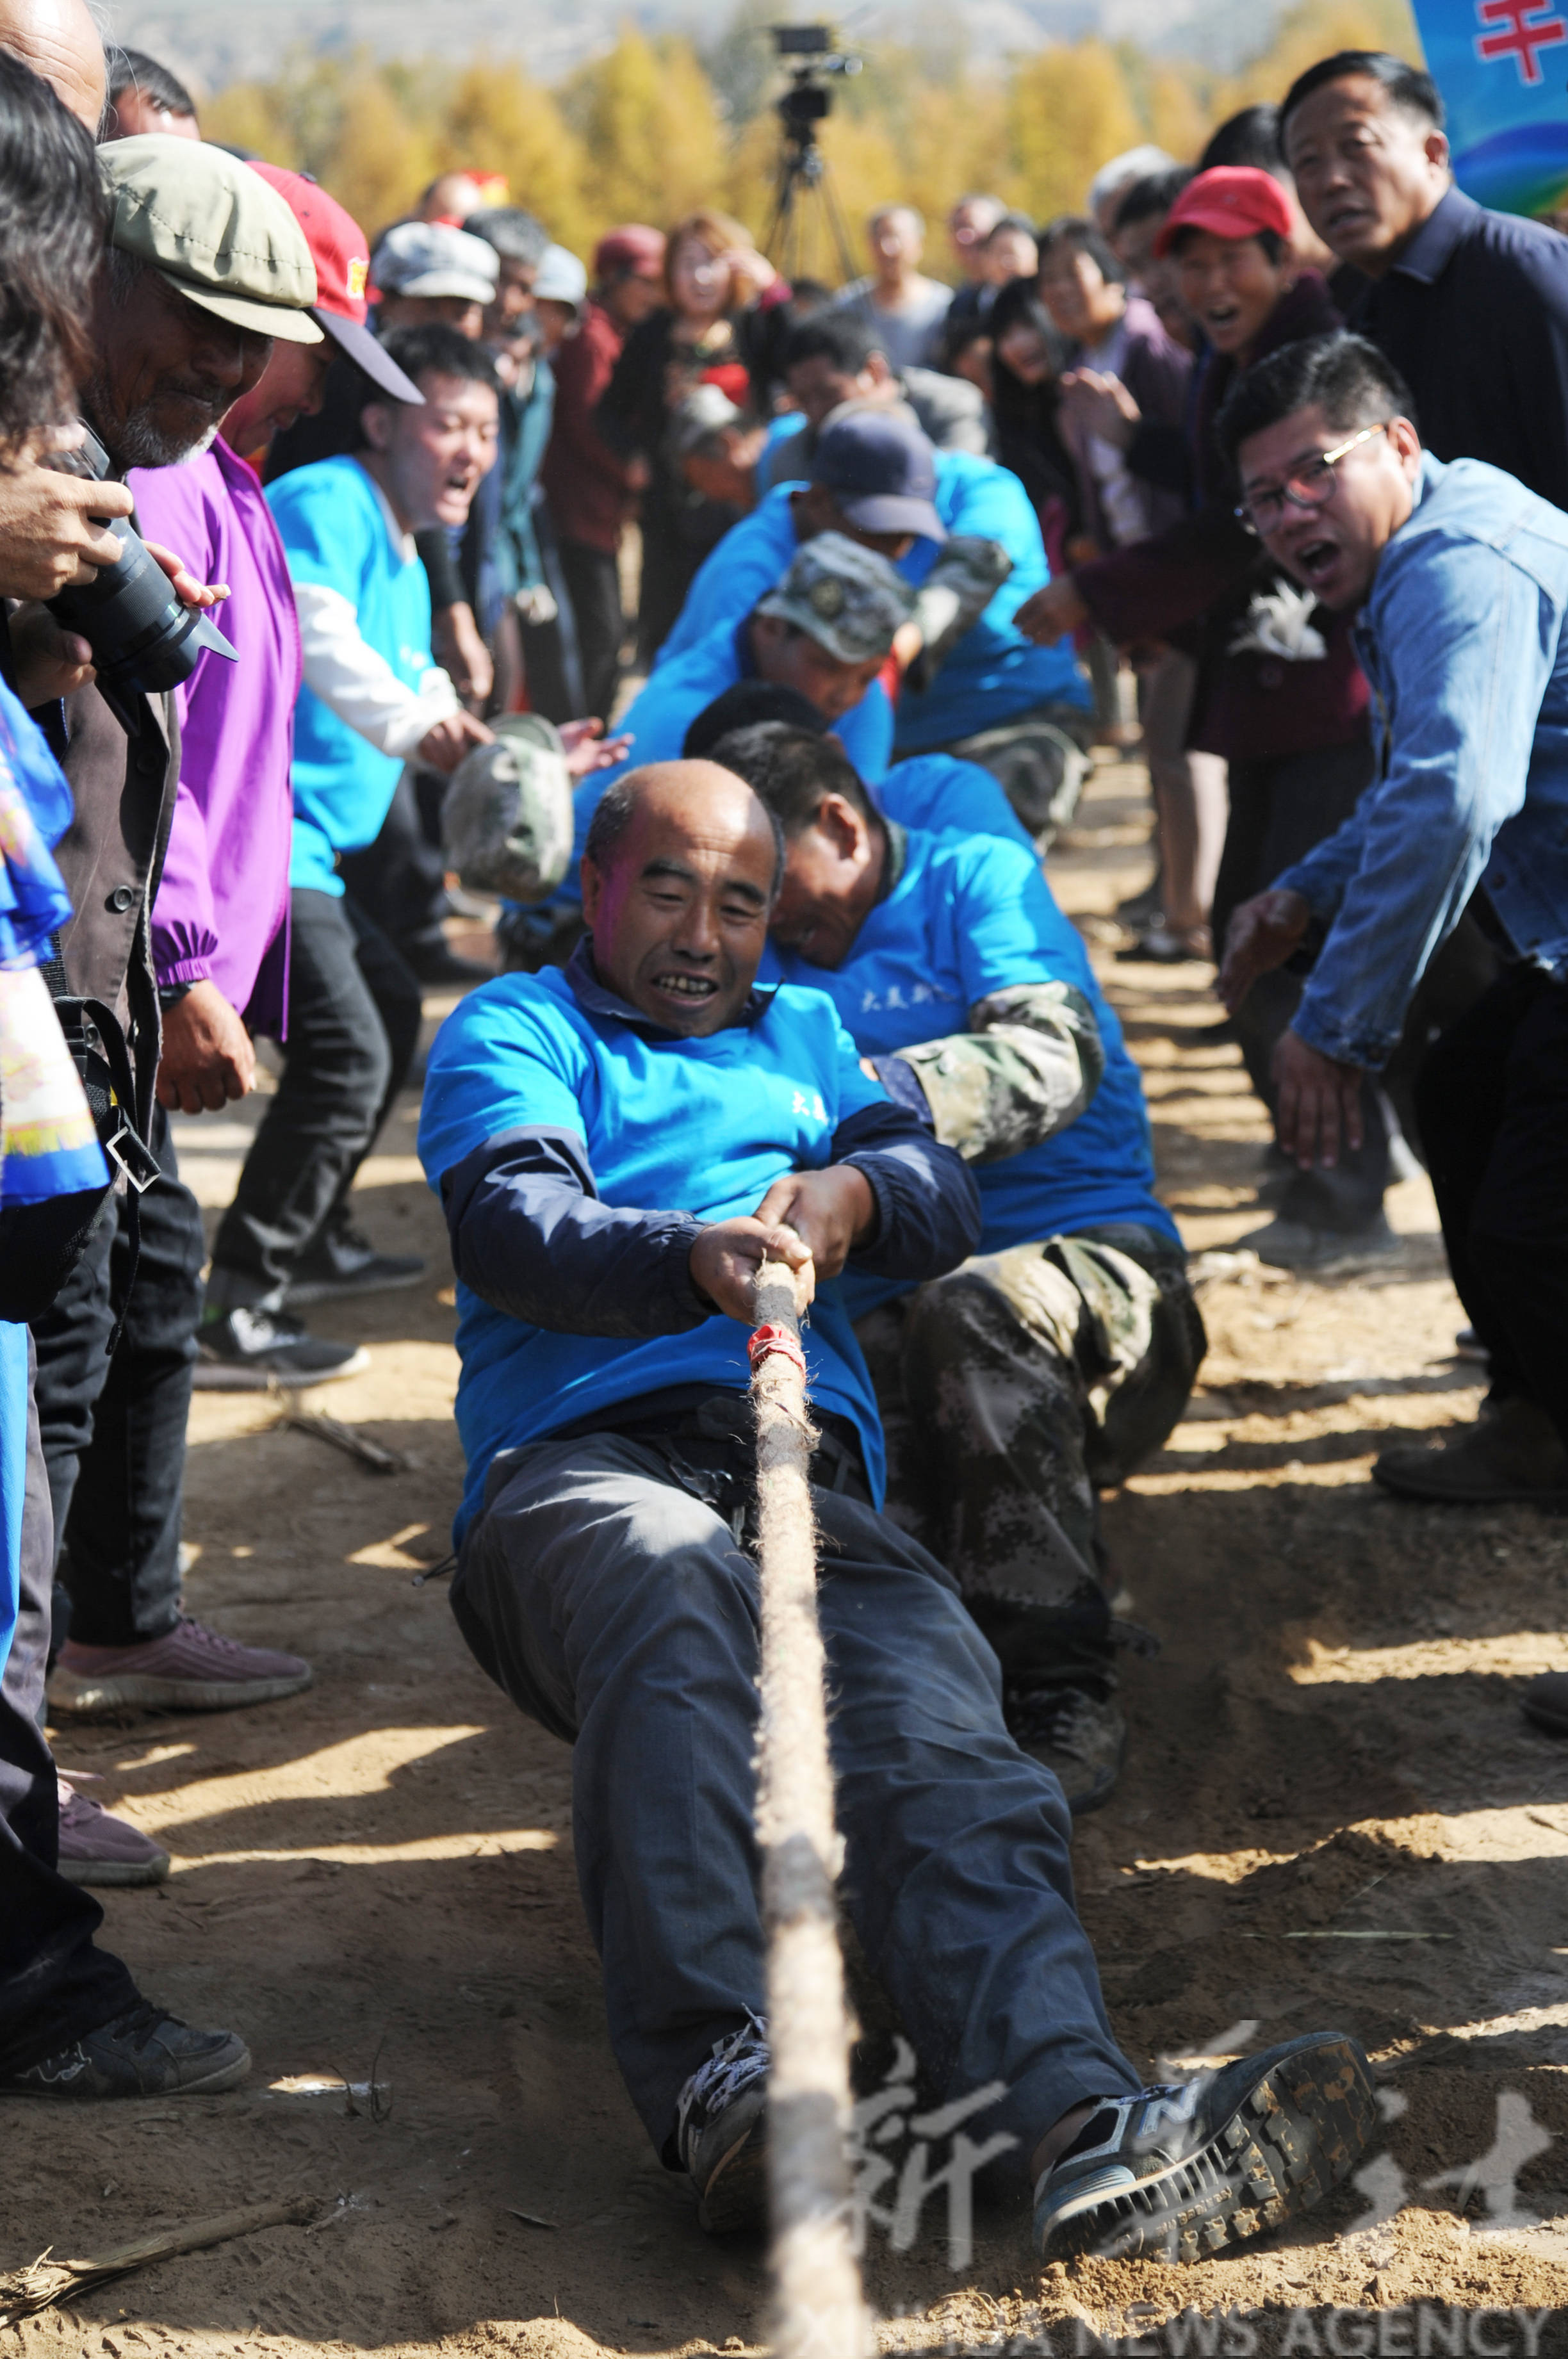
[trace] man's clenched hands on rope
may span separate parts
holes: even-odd
[[[875,1199],[865,1175],[849,1164],[817,1171],[791,1173],[774,1184],[754,1214],[715,1223],[702,1231],[692,1246],[690,1258],[692,1281],[699,1292],[726,1315],[749,1326],[756,1319],[755,1288],[757,1273],[765,1258],[783,1261],[796,1276],[798,1306],[802,1313],[814,1298],[816,1278],[838,1276],[854,1246],[869,1242],[877,1223]]]

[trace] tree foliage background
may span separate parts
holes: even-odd
[[[463,166],[505,175],[512,199],[538,213],[559,241],[585,255],[604,228],[632,219],[665,226],[702,203],[727,209],[762,238],[772,218],[779,128],[770,103],[782,86],[767,29],[781,14],[777,0],[742,0],[724,32],[706,47],[677,35],[648,37],[627,21],[613,47],[557,87],[544,88],[510,60],[396,61],[293,52],[272,81],[236,83],[207,99],[201,113],[205,134],[315,175],[373,234],[401,215],[438,171]],[[1381,47],[1421,57],[1408,0],[1301,0],[1276,24],[1267,48],[1233,73],[1093,38],[1051,45],[985,75],[967,67],[956,11],[907,12],[903,40],[864,44],[865,71],[839,83],[822,144],[855,249],[865,214],[877,202],[906,201],[935,222],[963,191],[986,189],[1040,220],[1082,206],[1092,173],[1115,153],[1148,138],[1191,160],[1214,125],[1250,100],[1278,98],[1302,66],[1342,47]],[[841,276],[825,234],[802,266],[833,281]],[[946,259],[936,241],[931,266]]]

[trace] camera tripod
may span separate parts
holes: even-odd
[[[812,266],[829,244],[844,284],[856,277],[852,247],[829,164],[818,142],[815,111],[806,114],[812,98],[828,94],[801,81],[778,103],[784,136],[776,187],[775,207],[763,251],[788,280],[822,274]]]

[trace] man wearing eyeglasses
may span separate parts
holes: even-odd
[[[1279,1144],[1303,1168],[1332,1163],[1360,1140],[1364,1081],[1393,1053],[1419,981],[1475,893],[1504,960],[1497,981],[1428,1049],[1416,1081],[1416,1108],[1456,1288],[1491,1359],[1492,1390],[1475,1424],[1383,1452],[1373,1473],[1388,1490],[1424,1501],[1568,1503],[1568,516],[1497,468],[1465,458],[1443,465],[1421,448],[1405,385],[1379,351],[1359,338],[1339,334],[1282,349],[1239,383],[1219,422],[1248,518],[1273,556],[1328,609],[1356,614],[1356,649],[1374,691],[1379,773],[1340,830],[1235,913],[1221,976],[1221,995],[1236,1008],[1258,978],[1315,949],[1315,964],[1275,1058]]]

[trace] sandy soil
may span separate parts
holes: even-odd
[[[1251,1224],[1265,1130],[1231,1048],[1213,1043],[1206,970],[1112,965],[1105,913],[1148,868],[1135,774],[1104,767],[1053,879],[1097,945],[1148,1075],[1166,1190],[1204,1266],[1211,1353],[1187,1420],[1106,1515],[1133,1611],[1163,1647],[1126,1674],[1134,1747],[1120,1792],[1077,1840],[1082,1899],[1121,2038],[1139,2062],[1223,2054],[1330,2021],[1362,2037],[1381,2071],[1388,2147],[1371,2174],[1283,2241],[1200,2267],[1029,2265],[1024,2219],[1002,2201],[979,2204],[971,2262],[951,2268],[940,2199],[905,2255],[874,2231],[867,2268],[886,2349],[1091,2351],[1096,2333],[1141,2351],[1568,2351],[1568,1750],[1528,1731],[1516,1683],[1568,1658],[1562,1628],[1563,1525],[1528,1512],[1425,1511],[1377,1495],[1367,1469],[1385,1437],[1471,1414],[1476,1370],[1450,1355],[1458,1319],[1423,1181],[1397,1190],[1398,1258],[1313,1284],[1282,1280],[1224,1256]],[[149,1989],[191,2019],[242,2027],[256,2059],[249,2088],[228,2098],[63,2113],[7,2106],[1,2266],[88,2251],[235,2203],[304,2192],[320,2219],[168,2264],[27,2322],[0,2343],[32,2359],[191,2352],[514,2352],[534,2359],[752,2348],[766,2332],[761,2253],[708,2242],[643,2140],[613,2068],[570,1855],[568,1752],[503,1704],[463,1649],[434,1564],[458,1487],[452,1299],[440,1223],[417,1172],[410,1107],[365,1175],[364,1218],[379,1241],[430,1256],[425,1283],[317,1322],[371,1345],[371,1372],[305,1399],[401,1452],[404,1471],[381,1476],[280,1422],[282,1398],[203,1396],[193,1414],[187,1517],[192,1609],[242,1636],[295,1647],[317,1665],[310,1694],[247,1715],[139,1719],[59,1733],[61,1760],[169,1843],[176,1872],[161,1890],[105,1896],[109,1935]],[[248,1126],[238,1115],[183,1125],[184,1168],[209,1205],[223,1202]]]

